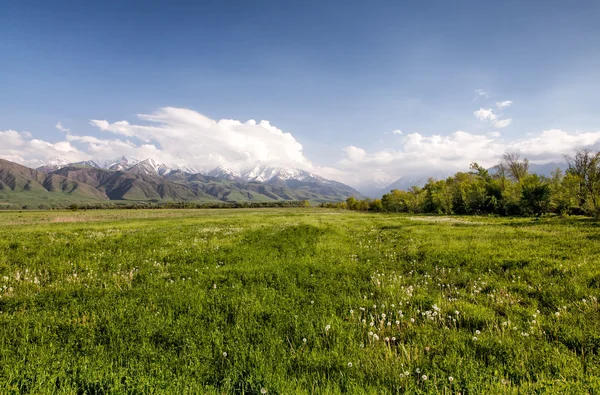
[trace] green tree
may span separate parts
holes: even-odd
[[[541,177],[535,174],[533,174],[521,179],[522,186],[521,191],[520,205],[523,213],[529,215],[533,214],[539,216],[549,211],[551,194],[551,189],[549,183]]]

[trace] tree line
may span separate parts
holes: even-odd
[[[345,202],[321,204],[325,207],[334,207],[360,211],[454,214],[539,215],[553,213],[564,215],[576,214],[600,217],[600,152],[592,152],[588,150],[580,150],[573,157],[565,156],[568,167],[565,172],[558,168],[548,177],[530,172],[528,158],[521,159],[517,153],[505,153],[499,163],[489,170],[476,163],[472,163],[469,172],[459,172],[444,180],[429,179],[424,187],[412,187],[407,190],[393,190],[385,194],[379,199],[357,199],[350,197]]]

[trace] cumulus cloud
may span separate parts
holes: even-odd
[[[244,122],[228,119],[214,120],[192,110],[167,107],[150,114],[141,114],[134,120],[111,121],[99,119],[91,120],[90,124],[100,132],[95,135],[82,135],[71,132],[60,123],[56,126],[65,129],[64,141],[52,143],[34,138],[30,133],[11,130],[0,131],[0,157],[33,167],[47,163],[51,164],[59,158],[72,162],[94,159],[110,159],[123,155],[139,159],[152,158],[171,166],[190,166],[202,170],[210,170],[219,164],[232,165],[258,161],[278,166],[303,168],[326,177],[358,186],[369,181],[391,182],[405,175],[427,176],[442,171],[451,173],[468,170],[470,163],[477,162],[485,166],[493,166],[504,152],[517,152],[535,162],[563,161],[563,154],[572,154],[579,148],[600,149],[600,132],[574,133],[555,129],[527,135],[516,141],[507,141],[497,130],[479,134],[459,131],[446,135],[439,134],[428,136],[417,133],[400,133],[399,129],[391,132],[398,136],[395,147],[373,151],[357,146],[346,146],[341,152],[344,156],[332,167],[321,167],[314,165],[305,157],[302,146],[294,137],[266,121],[251,120]],[[473,113],[479,119],[496,128],[506,127],[512,119],[504,119],[491,108],[481,108]]]
[[[392,133],[396,135],[403,135],[403,132],[401,130],[397,129],[398,130],[393,130]]]
[[[337,167],[342,173],[341,180],[357,186],[377,178],[391,183],[402,176],[411,175],[428,176],[441,171],[451,173],[458,171],[467,171],[472,161],[488,167],[497,163],[504,152],[518,152],[523,156],[539,163],[545,163],[553,161],[562,161],[565,154],[572,154],[577,150],[583,148],[600,149],[600,132],[578,133],[570,133],[559,130],[548,130],[521,140],[509,142],[503,140],[500,133],[492,132],[485,135],[472,134],[464,131],[459,131],[447,136],[438,135],[426,136],[416,133],[406,135],[399,148],[369,152],[354,146],[345,148],[346,157],[339,162]]]
[[[478,110],[473,112],[474,116],[481,121],[489,123],[492,127],[497,128],[502,128],[506,127],[510,125],[513,120],[509,118],[505,119],[500,119],[499,115],[491,108],[484,109],[483,107]]]
[[[510,106],[513,102],[509,100],[505,101],[499,102],[496,103],[497,107],[502,108],[504,108]]]
[[[53,144],[33,139],[27,140],[24,135],[13,131],[7,131],[0,139],[9,143],[0,148],[0,156],[26,164],[41,163],[59,155],[70,161],[86,160],[92,158],[100,160],[109,159],[123,155],[139,159],[152,158],[171,166],[190,166],[205,170],[209,170],[220,164],[231,165],[253,162],[263,162],[271,165],[309,169],[313,167],[310,161],[304,156],[302,145],[289,133],[284,132],[265,120],[258,122],[251,120],[244,122],[228,119],[216,121],[189,109],[167,107],[150,114],[139,114],[136,122],[124,120],[113,122],[100,119],[90,120],[90,124],[106,134],[102,137],[74,134],[59,122],[55,127],[66,133],[65,141]],[[38,146],[37,151],[30,147]]]
[[[31,134],[27,132],[18,132],[11,129],[6,131],[0,131],[0,140],[2,143],[0,146],[0,157],[5,159],[32,167],[37,167],[46,164],[52,164],[58,161],[59,158],[63,158],[67,161],[74,162],[90,159],[89,155],[81,151],[66,141],[51,143],[41,140],[32,138]]]
[[[492,109],[487,109],[481,108],[473,113],[475,117],[482,121],[495,121],[497,118],[497,116]]]

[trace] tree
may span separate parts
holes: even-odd
[[[516,153],[505,153],[499,165],[502,169],[502,170],[507,172],[516,182],[520,183],[525,178],[528,173],[529,169],[529,163],[528,159],[524,158],[523,160],[520,160],[520,155]]]
[[[541,215],[549,211],[550,203],[550,192],[551,194],[550,186],[544,179],[535,174],[533,174],[522,180],[522,185],[520,203],[521,208],[524,214],[528,214]]]
[[[576,153],[574,158],[569,156],[565,157],[569,167],[567,173],[575,177],[579,184],[578,192],[579,198],[579,206],[590,212],[596,217],[600,217],[600,212],[599,208],[600,200],[600,152],[593,153],[588,150],[581,150]]]

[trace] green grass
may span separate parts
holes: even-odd
[[[600,313],[597,300],[600,286],[600,226],[590,219],[516,219],[407,216],[306,209],[265,209],[257,210],[128,210],[73,212],[0,212],[0,393],[120,394],[169,393],[260,393],[263,388],[270,394],[315,393],[432,393],[437,394],[600,393]]]

